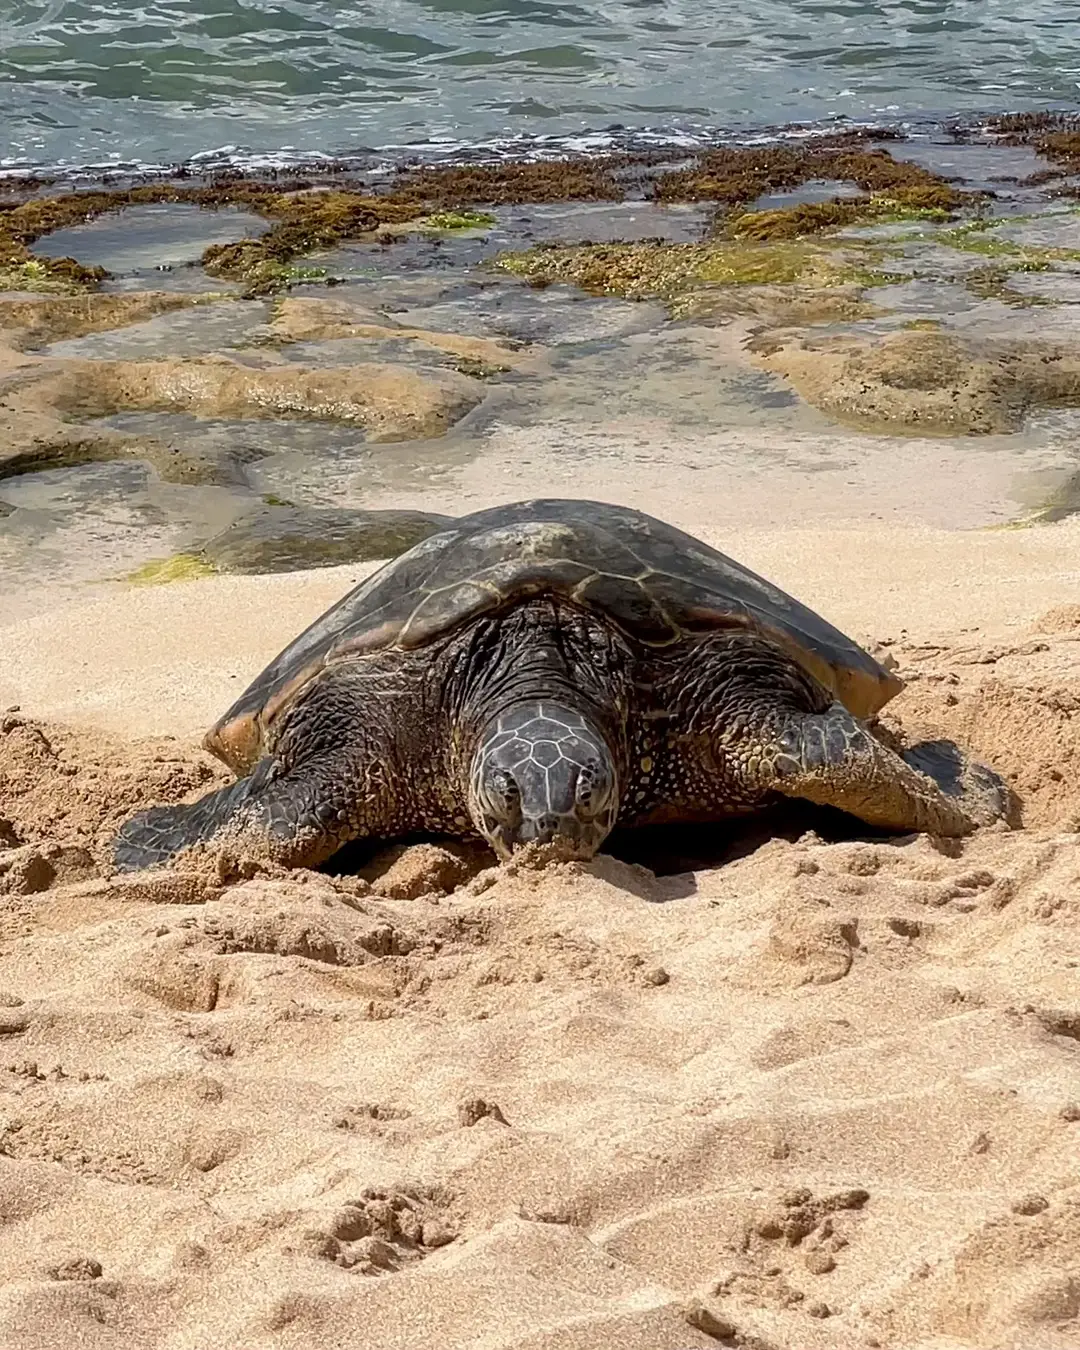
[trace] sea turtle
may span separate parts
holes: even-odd
[[[339,601],[276,657],[208,733],[204,744],[240,777],[193,804],[151,808],[129,819],[119,832],[114,855],[121,869],[158,864],[197,841],[241,840],[287,866],[316,866],[351,839],[426,832],[485,838],[501,858],[529,840],[556,841],[571,855],[591,857],[614,826],[720,818],[766,805],[780,794],[841,808],[874,827],[957,836],[1004,813],[1006,792],[997,776],[942,742],[895,754],[866,725],[902,682],[828,622],[745,567],[670,525],[632,509],[583,500],[540,499],[487,509],[462,517],[387,564]]]

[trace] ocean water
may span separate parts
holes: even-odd
[[[0,163],[33,165],[166,164],[198,157],[283,160],[412,146],[431,153],[493,143],[603,145],[612,127],[692,139],[789,123],[844,119],[905,121],[1023,109],[1080,107],[1080,10],[1067,0],[541,0],[107,0],[0,0]]]

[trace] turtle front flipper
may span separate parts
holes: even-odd
[[[121,827],[114,844],[114,863],[125,871],[162,865],[195,844],[234,845],[290,867],[313,867],[326,860],[344,844],[366,832],[357,815],[345,764],[333,760],[319,764],[308,763],[288,774],[277,760],[267,757],[259,762],[250,776],[210,793],[192,804],[154,807],[134,815]]]
[[[781,725],[774,745],[766,751],[767,775],[774,790],[845,811],[872,826],[892,831],[923,832],[944,836],[962,836],[1007,814],[1010,800],[1007,785],[991,770],[967,758],[957,747],[946,741],[927,742],[898,755],[884,745],[838,702],[822,713],[790,714]]]

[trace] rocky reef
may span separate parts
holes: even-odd
[[[222,571],[267,571],[373,559],[402,551],[442,523],[439,512],[391,509],[379,495],[390,460],[367,479],[373,446],[418,446],[399,462],[436,465],[441,441],[466,458],[477,441],[461,430],[541,402],[556,379],[584,392],[604,374],[595,346],[648,327],[659,352],[688,332],[716,334],[733,382],[765,381],[774,405],[800,400],[826,420],[868,432],[933,437],[1014,436],[1038,411],[1080,405],[1080,242],[1072,179],[1080,171],[1079,130],[1065,119],[1002,119],[989,139],[1031,150],[1043,168],[1009,184],[949,178],[873,131],[764,146],[542,162],[404,168],[387,176],[160,182],[56,193],[40,183],[0,190],[0,486],[22,476],[114,461],[140,467],[162,486],[220,495],[189,499],[186,530],[122,575],[157,584]],[[111,277],[92,252],[79,258],[92,221],[172,207],[216,213],[214,242],[192,245],[191,265],[153,284],[149,275]],[[303,466],[276,477],[292,450],[281,426],[318,424],[354,470],[347,497],[294,490]],[[1031,519],[1056,519],[1074,510],[1075,489],[1055,480]],[[152,490],[146,519],[161,520],[183,499]],[[0,503],[5,522],[23,520],[16,493]],[[232,218],[247,237],[227,238]]]
[[[903,428],[926,435],[978,435],[1017,432],[1028,414],[1039,408],[1080,404],[1080,345],[1001,339],[967,340],[955,334],[923,329],[894,332],[874,341],[852,337],[760,337],[751,344],[764,368],[783,373],[805,399],[832,416],[868,429]]]

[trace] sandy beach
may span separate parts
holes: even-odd
[[[1007,774],[1024,803],[1024,829],[995,828],[947,848],[926,838],[825,843],[813,833],[773,841],[726,865],[664,876],[609,857],[539,873],[424,846],[380,859],[361,876],[264,874],[240,881],[162,872],[110,878],[99,865],[112,826],[137,804],[197,794],[224,771],[196,749],[198,734],[261,664],[364,571],[354,568],[128,589],[0,629],[0,704],[21,704],[0,723],[1,888],[0,1023],[4,1113],[0,1149],[0,1343],[15,1350],[70,1346],[277,1350],[360,1346],[676,1350],[705,1345],[1067,1350],[1080,1336],[1080,1084],[1076,1063],[1080,895],[1080,539],[1075,521],[1028,531],[820,530],[713,538],[868,640],[886,641],[909,685],[893,706],[905,729],[949,733]]]

